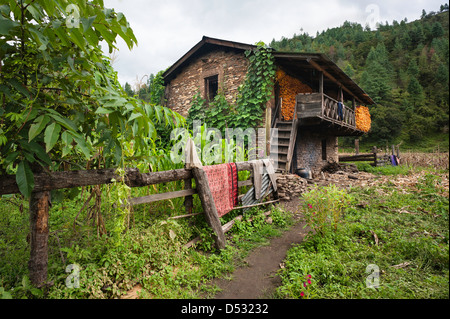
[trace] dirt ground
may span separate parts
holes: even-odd
[[[247,266],[239,268],[234,272],[232,280],[218,279],[214,283],[223,290],[215,296],[215,299],[247,299],[270,298],[277,288],[281,283],[281,279],[277,276],[277,272],[280,268],[288,250],[293,245],[301,243],[308,231],[302,227],[305,225],[299,221],[289,230],[284,232],[282,236],[271,240],[270,245],[257,248],[251,252],[245,261]],[[294,213],[298,219],[297,209],[299,205],[300,200],[297,198],[290,201],[281,203],[286,209]]]

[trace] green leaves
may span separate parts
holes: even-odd
[[[34,187],[34,177],[32,172],[27,161],[21,161],[18,166],[16,174],[16,182],[18,186],[20,191],[24,196],[29,197]]]
[[[55,145],[58,140],[61,129],[60,125],[56,123],[53,123],[47,127],[44,133],[44,140],[46,148],[46,152],[49,152]]]
[[[14,28],[20,25],[18,22],[14,21],[11,20],[5,17],[0,13],[0,35],[9,35],[10,31]]]
[[[0,83],[1,100],[0,107],[0,169],[8,174],[15,174],[21,193],[28,196],[35,185],[30,168],[38,164],[52,170],[61,169],[62,160],[84,168],[88,164],[106,168],[123,164],[126,157],[134,158],[149,153],[157,136],[156,124],[172,127],[183,124],[183,118],[166,108],[144,103],[137,99],[128,97],[119,84],[116,73],[100,48],[101,41],[105,41],[113,49],[118,38],[122,38],[130,49],[138,42],[124,15],[113,10],[104,8],[103,1],[68,0],[46,0],[22,1],[10,0],[0,6],[0,56],[2,61]],[[134,145],[126,152],[121,151],[125,144]]]
[[[50,120],[51,119],[47,116],[42,115],[38,117],[30,127],[28,135],[29,137],[28,141],[30,142],[31,141],[38,135],[39,135],[44,128]]]

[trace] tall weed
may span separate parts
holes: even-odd
[[[315,232],[323,236],[327,232],[331,230],[336,231],[343,212],[349,204],[351,200],[351,197],[345,190],[339,189],[336,185],[332,184],[326,187],[319,187],[316,185],[308,192],[303,194],[303,200],[304,198],[306,208],[304,213],[306,224]]]

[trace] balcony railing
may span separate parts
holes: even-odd
[[[339,125],[353,129],[356,129],[355,111],[325,94],[319,93],[312,93],[310,94],[301,94],[297,95],[297,103],[298,119],[319,118],[333,123]]]

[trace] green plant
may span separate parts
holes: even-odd
[[[275,76],[275,66],[271,48],[267,47],[263,42],[259,42],[254,50],[246,51],[245,55],[249,60],[249,66],[244,83],[240,86],[234,105],[227,101],[221,88],[212,102],[208,105],[201,95],[199,90],[194,96],[188,113],[187,124],[192,125],[193,121],[200,120],[205,123],[210,127],[214,127],[224,133],[225,129],[231,127],[246,129],[255,127],[261,122],[262,116],[266,103],[271,97]]]
[[[308,192],[303,194],[303,198],[305,202],[305,207],[304,214],[307,226],[317,233],[323,236],[330,229],[336,230],[341,219],[341,215],[350,202],[351,198],[345,190],[339,189],[333,184],[326,187],[314,187]]]
[[[27,1],[7,0],[0,10],[0,57],[1,61],[0,84],[1,99],[0,112],[0,172],[15,175],[21,193],[29,197],[34,186],[33,173],[44,170],[56,171],[61,170],[69,163],[78,167],[116,167],[123,161],[122,146],[124,142],[134,143],[133,152],[126,157],[134,158],[147,156],[151,145],[150,141],[157,138],[156,124],[176,127],[185,121],[180,115],[164,107],[147,103],[127,95],[118,82],[117,73],[113,70],[109,58],[105,57],[99,45],[104,40],[111,51],[116,48],[116,38],[122,38],[130,49],[138,42],[124,15],[104,7],[103,1],[63,1],[49,0]]]
[[[290,249],[284,262],[286,267],[279,271],[283,283],[277,290],[277,296],[281,298],[301,298],[302,291],[306,294],[303,283],[305,274],[310,274],[314,279],[308,290],[309,297],[325,299],[348,298],[400,299],[406,298],[427,299],[448,299],[448,262],[449,258],[448,233],[448,192],[441,192],[442,175],[428,174],[423,176],[417,184],[406,184],[400,189],[384,186],[360,188],[351,188],[348,192],[353,198],[341,219],[340,224],[344,227],[338,227],[336,231],[329,231],[322,234],[314,233],[300,244]],[[367,287],[366,281],[368,274],[366,270],[369,265],[376,265],[380,270],[380,286],[375,289]]]

